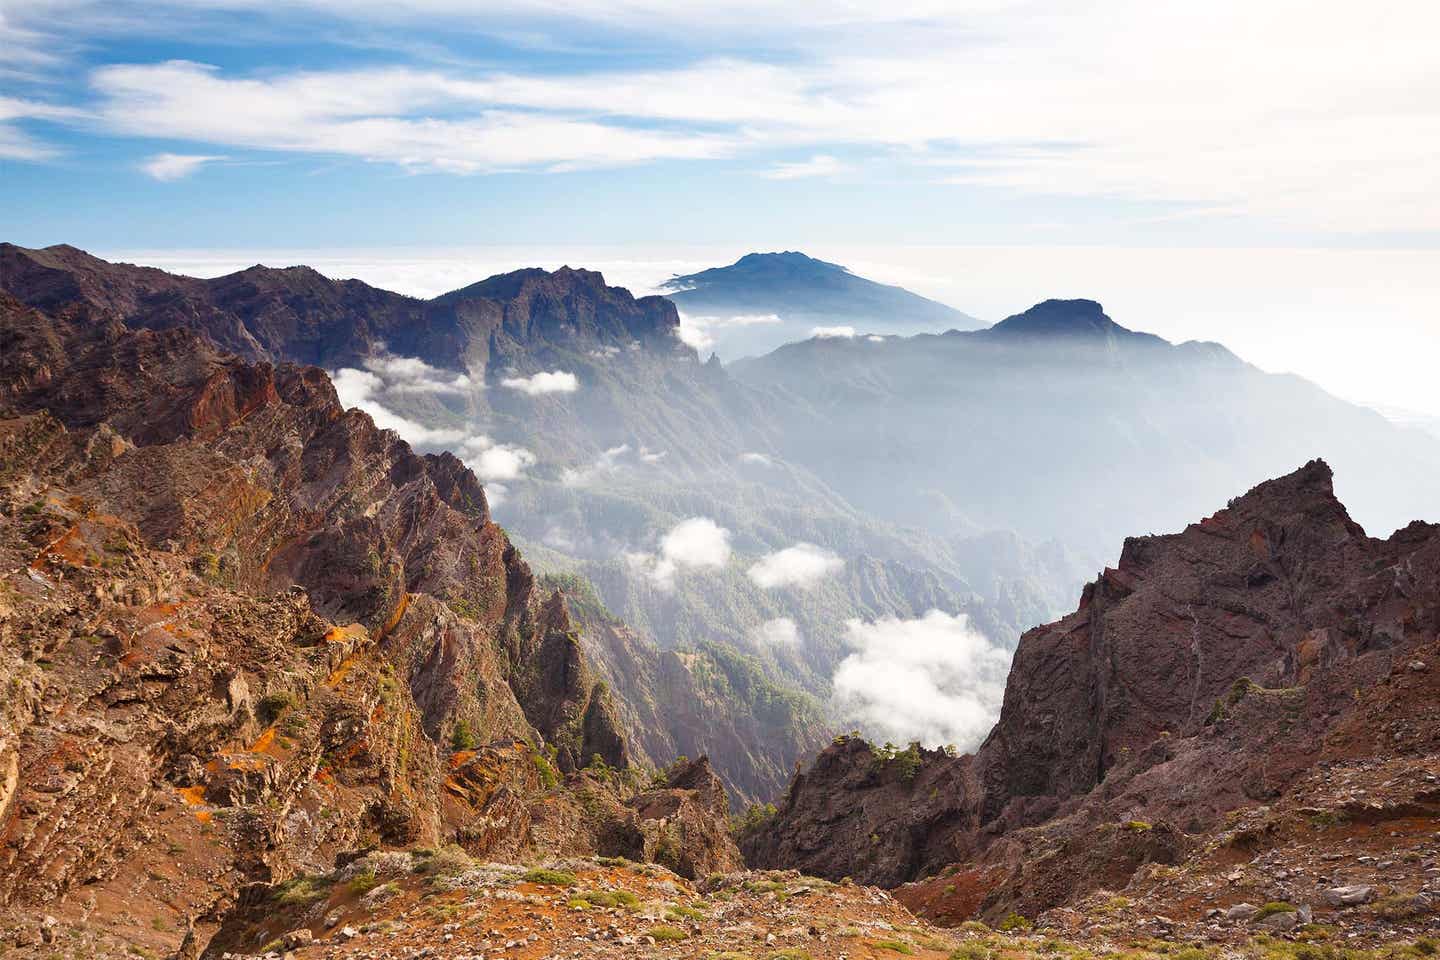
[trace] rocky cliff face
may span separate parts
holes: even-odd
[[[1127,540],[1119,564],[1088,586],[1076,613],[1024,635],[1015,655],[1000,721],[976,754],[956,757],[922,749],[886,756],[859,740],[841,739],[794,781],[775,818],[745,838],[744,849],[752,864],[793,864],[826,876],[849,876],[888,886],[947,872],[911,895],[949,919],[1050,909],[1101,888],[1122,889],[1143,865],[1187,863],[1242,811],[1276,803],[1304,806],[1307,777],[1328,766],[1398,756],[1419,769],[1433,769],[1440,732],[1434,711],[1417,703],[1393,715],[1403,732],[1358,743],[1353,732],[1368,719],[1392,710],[1428,675],[1440,633],[1440,527],[1417,523],[1382,541],[1365,536],[1333,494],[1330,469],[1319,461],[1255,489],[1180,534]]]
[[[133,329],[120,320],[130,293],[110,287],[113,303],[95,311],[68,302],[52,315],[0,293],[0,673],[6,692],[0,716],[0,923],[14,922],[21,943],[37,910],[88,917],[124,928],[126,942],[172,947],[188,917],[214,918],[242,885],[330,867],[344,851],[387,845],[457,843],[479,857],[522,857],[534,851],[592,853],[636,837],[624,850],[698,868],[737,861],[711,783],[664,783],[641,793],[610,692],[594,678],[559,595],[546,595],[498,525],[474,476],[450,455],[422,456],[360,412],[343,410],[322,370],[227,355],[191,325]]]

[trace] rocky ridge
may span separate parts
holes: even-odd
[[[1291,895],[1327,916],[1352,904],[1327,904],[1326,889],[1369,884],[1379,897],[1417,897],[1418,916],[1440,908],[1439,865],[1433,830],[1391,834],[1404,868],[1384,881],[1351,858],[1313,874],[1297,889],[1262,883],[1182,897],[1181,876],[1206,889],[1205,878],[1247,862],[1273,862],[1282,880],[1301,876],[1332,842],[1361,844],[1360,821],[1390,830],[1407,816],[1433,817],[1435,776],[1440,775],[1440,728],[1431,690],[1440,637],[1440,527],[1416,523],[1383,541],[1367,537],[1334,496],[1329,467],[1314,461],[1290,476],[1267,482],[1181,534],[1128,539],[1118,565],[1087,587],[1077,612],[1026,634],[1017,649],[999,722],[975,755],[957,756],[916,748],[889,755],[856,738],[841,738],[793,783],[775,816],[741,841],[749,862],[762,866],[782,863],[824,876],[902,887],[900,899],[946,922],[1036,915],[1075,904],[1096,891],[1143,893],[1146,906],[1196,921],[1247,892],[1279,903]],[[1333,783],[1356,776],[1384,786],[1395,813],[1366,813],[1335,800]]]
[[[246,883],[272,883],[331,866],[342,853],[385,845],[456,843],[477,856],[514,859],[570,851],[656,859],[688,872],[735,868],[739,858],[726,831],[724,789],[703,759],[647,786],[616,721],[614,698],[593,673],[560,593],[545,593],[490,514],[484,491],[469,470],[448,454],[420,456],[361,412],[343,410],[322,370],[236,358],[190,328],[132,329],[112,316],[69,309],[43,314],[0,292],[0,669],[6,691],[0,728],[0,920],[18,946],[40,949],[54,923],[100,924],[136,948],[173,948],[190,920],[211,927]],[[42,909],[54,919],[49,928],[31,923]]]

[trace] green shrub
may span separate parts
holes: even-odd
[[[548,790],[553,790],[558,786],[559,776],[551,762],[547,757],[537,751],[533,756],[533,761],[544,788]]]
[[[659,925],[648,929],[647,934],[658,942],[675,942],[687,939],[688,935],[684,930],[674,926],[666,925]]]
[[[268,694],[261,698],[257,705],[256,714],[261,723],[271,724],[283,714],[298,705],[298,698],[291,691],[277,691]]]
[[[327,877],[313,876],[302,876],[286,881],[273,889],[272,897],[276,903],[282,906],[305,906],[325,898],[328,894],[331,882]]]
[[[457,876],[472,869],[473,862],[467,853],[459,845],[450,844],[438,851],[428,854],[418,868],[422,872],[430,876],[443,877]]]
[[[1263,904],[1251,920],[1258,921],[1282,913],[1292,913],[1297,912],[1297,908],[1287,902],[1274,901]]]
[[[638,895],[628,890],[590,890],[578,893],[571,902],[579,901],[593,907],[634,909],[640,905],[641,901]]]
[[[528,882],[541,885],[562,886],[566,887],[574,885],[576,881],[575,875],[567,871],[547,868],[536,868],[528,871],[523,875],[523,879]]]
[[[1009,932],[1029,930],[1033,926],[1032,922],[1020,914],[1012,912],[1007,916],[997,925],[997,929],[1003,932]]]
[[[914,951],[913,947],[909,944],[902,941],[891,939],[872,941],[871,945],[874,949],[885,950],[906,955],[912,955]]]
[[[380,882],[373,869],[367,869],[351,879],[347,884],[347,889],[352,895],[361,896],[378,886]]]
[[[457,720],[453,728],[450,740],[452,750],[457,752],[473,750],[478,745],[478,741],[471,731],[467,722],[463,718]]]

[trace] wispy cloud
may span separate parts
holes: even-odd
[[[151,156],[140,164],[140,170],[157,181],[168,182],[183,179],[192,175],[209,163],[226,159],[224,156],[187,154],[162,153]]]
[[[812,338],[827,339],[850,339],[856,336],[856,328],[848,325],[837,325],[833,326],[816,326],[811,329],[810,334]]]
[[[326,0],[188,2],[6,0],[0,4],[0,60],[21,71],[48,70],[94,37],[155,30],[155,20],[181,14],[190,34],[261,9],[272,26],[315,21],[344,33],[420,33],[436,20],[510,39],[520,47],[565,45],[599,26],[620,45],[683,35],[691,58],[663,68],[562,71],[545,61],[505,71],[478,68],[439,52],[410,67],[379,66],[362,56],[349,68],[281,69],[270,63],[227,69],[182,61],[101,65],[90,77],[99,127],[113,133],[204,145],[189,156],[240,148],[370,160],[418,171],[570,170],[674,160],[737,158],[749,169],[774,157],[764,174],[784,179],[837,174],[841,156],[881,156],[929,170],[932,180],[1031,194],[1130,200],[1189,210],[1219,210],[1332,232],[1432,230],[1440,215],[1434,156],[1440,153],[1440,80],[1431,40],[1440,24],[1440,7],[1422,0],[1362,9],[1334,0],[1214,1],[1202,17],[1177,18],[1166,5],[1107,0],[1085,5],[1007,0],[881,4],[799,2],[781,13],[758,4],[552,3],[528,0],[474,6],[451,0],[404,5]],[[34,159],[46,152],[11,124],[0,136],[8,157]]]
[[[801,641],[798,627],[793,619],[781,617],[765,621],[750,633],[751,640],[758,646],[797,646]]]
[[[472,389],[473,385],[465,374],[448,374],[416,358],[383,355],[365,360],[365,369],[343,368],[333,372],[331,378],[341,405],[366,412],[378,427],[395,431],[402,439],[415,446],[450,449],[471,468],[484,485],[492,506],[499,506],[508,491],[508,484],[520,479],[537,461],[535,454],[524,447],[496,441],[488,435],[454,427],[433,427],[405,417],[387,406],[386,397],[417,392],[448,393]]]
[[[790,180],[816,178],[829,178],[848,171],[849,167],[832,155],[816,155],[806,161],[786,162],[777,163],[760,174],[764,178],[777,180]]]
[[[12,97],[0,96],[0,159],[5,159],[36,162],[50,159],[60,154],[58,148],[35,137],[23,130],[16,121],[32,120],[61,121],[78,119],[84,117],[84,111],[74,108]],[[0,53],[5,48],[0,44]]]
[[[559,370],[544,372],[540,372],[528,377],[508,377],[501,380],[502,386],[533,396],[557,393],[572,393],[578,390],[579,382],[575,374]]]

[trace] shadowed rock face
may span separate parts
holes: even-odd
[[[327,868],[345,851],[380,845],[458,842],[479,857],[596,852],[613,832],[669,829],[626,803],[639,794],[610,693],[591,674],[559,593],[542,595],[525,561],[491,518],[484,491],[470,471],[451,455],[422,456],[360,412],[343,410],[323,370],[237,358],[192,328],[138,329],[82,308],[43,313],[0,291],[0,679],[6,692],[0,711],[0,924],[44,910],[115,918],[132,942],[174,947],[129,912],[133,891],[163,873],[167,900],[186,916],[217,915],[241,885]],[[739,859],[724,827],[724,808],[688,785],[658,788],[692,826],[665,834],[664,853],[674,861],[708,865]],[[85,902],[60,898],[85,883]]]
[[[1261,485],[1180,534],[1127,539],[1119,564],[1087,587],[1075,614],[1025,634],[1015,654],[1000,720],[976,754],[952,758],[937,750],[886,760],[861,740],[841,739],[795,780],[774,819],[741,843],[752,865],[779,864],[893,886],[962,862],[988,877],[968,909],[989,914],[1055,906],[1103,885],[1117,890],[1140,863],[1173,862],[1238,808],[1273,800],[1338,747],[1326,738],[1388,696],[1388,678],[1435,644],[1440,631],[1440,527],[1416,523],[1385,540],[1369,539],[1334,496],[1329,467],[1317,460],[1288,476]],[[1440,744],[1440,725],[1419,721],[1417,752]],[[1117,821],[1145,821],[1146,831],[1114,833]],[[1024,866],[1045,853],[1044,882]]]

